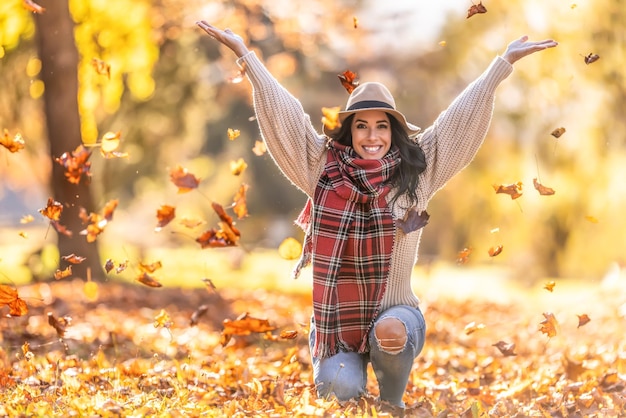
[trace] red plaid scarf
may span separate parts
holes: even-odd
[[[367,336],[373,321],[378,313],[387,282],[395,231],[392,215],[385,198],[391,187],[386,183],[399,163],[399,151],[394,147],[382,160],[371,160],[361,159],[352,148],[330,141],[328,145],[327,162],[314,194],[313,205],[309,199],[297,222],[307,233],[302,257],[294,272],[296,277],[302,267],[312,261],[313,267],[313,305],[316,334],[313,356],[322,358],[332,356],[340,350],[362,352],[369,351]]]

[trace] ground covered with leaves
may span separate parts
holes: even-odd
[[[367,398],[343,405],[315,397],[307,341],[310,295],[264,290],[214,289],[208,281],[206,288],[192,289],[158,288],[110,282],[89,289],[79,280],[20,286],[20,296],[30,306],[27,316],[0,318],[0,416],[169,416],[277,416],[399,416],[376,401],[377,385],[370,369]],[[531,292],[511,292],[505,297],[477,297],[481,288],[464,297],[446,297],[445,282],[437,295],[428,292],[423,301],[428,327],[426,347],[414,364],[405,397],[407,417],[462,417],[617,417],[626,415],[626,347],[623,336],[626,314],[626,291],[622,289],[603,289],[595,285],[571,287],[552,282]]]

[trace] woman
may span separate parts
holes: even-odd
[[[335,395],[339,402],[355,398],[365,393],[367,363],[371,362],[378,382],[381,400],[401,408],[413,361],[424,345],[425,321],[410,283],[422,230],[428,219],[426,208],[432,196],[473,159],[485,136],[491,119],[496,87],[512,72],[512,64],[526,55],[558,45],[553,39],[530,43],[526,36],[511,42],[503,55],[495,58],[487,70],[464,90],[430,127],[422,132],[397,110],[391,93],[380,83],[363,83],[351,93],[344,111],[339,114],[340,128],[331,130],[324,126],[322,136],[317,132],[298,100],[288,93],[271,75],[254,53],[250,52],[240,37],[228,29],[222,31],[201,20],[197,23],[208,35],[230,48],[239,58],[237,62],[244,69],[253,87],[254,106],[261,132],[270,154],[285,176],[308,196],[309,200],[298,221],[306,233],[304,252],[294,274],[311,261],[313,268],[313,314],[311,322],[310,343],[315,383],[319,396]]]

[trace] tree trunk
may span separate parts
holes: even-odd
[[[84,177],[78,185],[70,183],[65,177],[64,168],[53,159],[67,152],[74,151],[82,142],[77,96],[78,92],[78,53],[74,38],[74,24],[69,11],[68,0],[52,0],[46,3],[45,13],[35,15],[38,53],[42,63],[41,78],[45,85],[44,102],[50,155],[52,159],[52,172],[51,185],[54,199],[64,205],[60,223],[72,232],[71,237],[58,233],[58,247],[61,256],[73,254],[86,258],[84,262],[72,266],[73,277],[86,278],[89,272],[95,278],[103,278],[104,274],[100,261],[98,248],[96,242],[88,243],[85,236],[79,234],[85,227],[78,215],[81,207],[90,212],[97,212],[93,207],[93,201],[88,183]],[[60,268],[67,268],[67,263],[60,261]]]

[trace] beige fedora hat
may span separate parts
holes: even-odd
[[[382,83],[376,82],[367,82],[360,85],[352,91],[348,99],[345,110],[339,112],[338,115],[339,122],[343,123],[348,116],[363,110],[380,110],[388,113],[394,116],[401,124],[409,137],[413,137],[420,132],[420,128],[408,122],[403,114],[397,110],[394,98],[386,87]],[[339,131],[340,127],[330,130],[324,124],[323,129],[324,134],[331,136]]]

